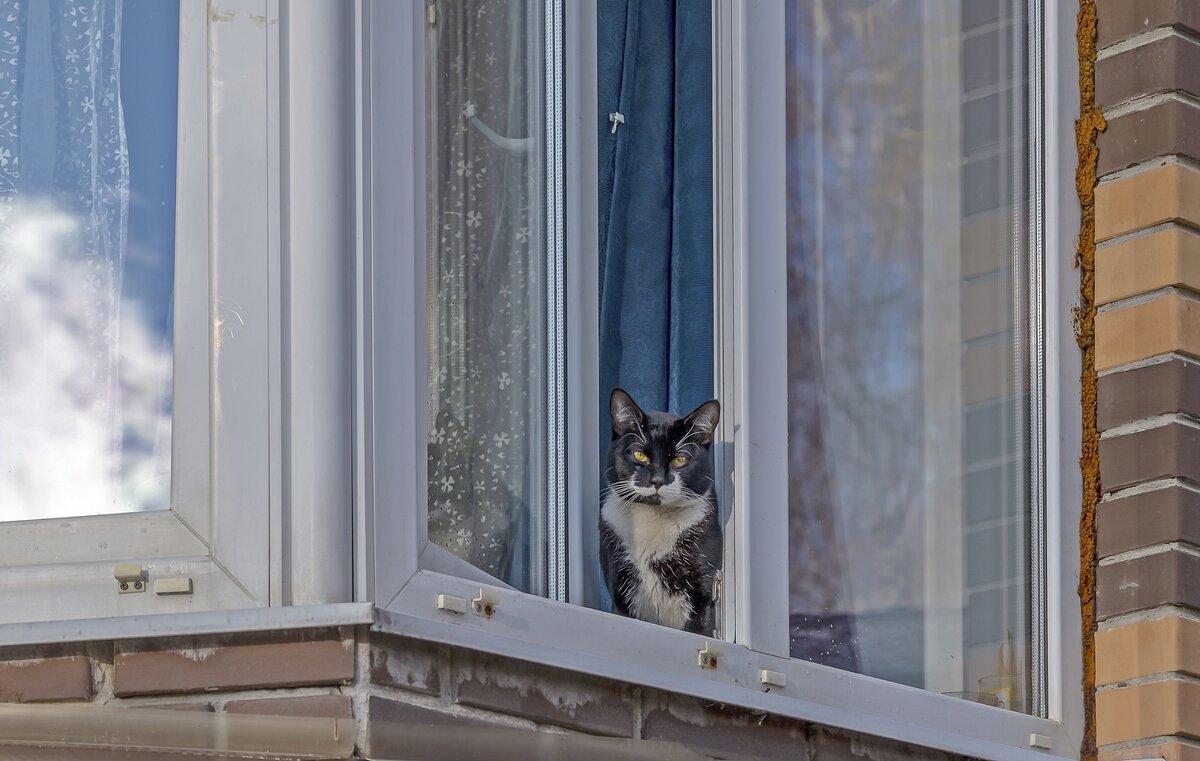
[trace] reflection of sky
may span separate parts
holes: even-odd
[[[120,82],[129,160],[130,189],[125,248],[109,257],[114,276],[79,277],[88,264],[79,253],[92,223],[87,216],[73,212],[55,192],[56,133],[55,56],[63,54],[51,46],[50,2],[35,0],[29,4],[27,26],[17,32],[26,44],[20,120],[20,176],[14,205],[0,225],[10,230],[0,244],[0,272],[5,278],[7,301],[0,305],[0,376],[5,396],[0,415],[0,519],[24,519],[166,508],[169,498],[171,410],[171,306],[173,275],[178,36],[178,4],[162,0],[123,0]],[[111,404],[96,369],[112,366],[118,371],[115,404]],[[110,285],[119,289],[119,309],[97,310],[97,286],[103,293]],[[110,0],[106,10],[116,9],[121,0]]]
[[[161,0],[125,0],[122,36],[122,91],[130,165],[130,189],[128,239],[125,263],[124,298],[141,303],[147,326],[170,347],[171,300],[174,265],[176,140],[178,68],[178,3]]]

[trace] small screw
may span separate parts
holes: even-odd
[[[129,587],[128,582],[121,581],[123,582],[120,582],[120,589],[123,591],[128,590]]]
[[[142,590],[143,586],[143,582],[139,581],[135,582],[134,583],[134,589],[138,591]]]
[[[484,615],[488,617],[492,616],[494,612],[494,607],[490,604],[484,605]]]

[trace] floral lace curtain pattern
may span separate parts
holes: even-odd
[[[434,4],[428,29],[428,157],[429,397],[428,528],[431,541],[490,575],[527,591],[544,592],[544,532],[539,507],[544,504],[544,302],[543,171],[541,128],[541,15],[536,3],[523,1],[445,0]]]
[[[130,169],[121,93],[122,0],[7,0],[0,14],[0,502],[0,520],[112,512],[144,508],[167,499],[153,459],[132,467],[122,452],[141,442],[152,450],[165,425],[160,416],[123,415],[122,400],[148,393],[156,407],[162,391],[161,358],[153,337],[120,313],[130,194]],[[147,360],[144,374],[134,366],[126,379],[122,373],[122,354],[130,365]]]

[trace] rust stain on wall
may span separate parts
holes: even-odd
[[[1077,24],[1079,75],[1080,116],[1076,124],[1077,161],[1076,184],[1081,214],[1075,263],[1080,272],[1080,300],[1074,314],[1076,340],[1082,352],[1081,382],[1082,440],[1080,463],[1083,487],[1080,526],[1080,568],[1078,592],[1081,605],[1082,669],[1082,688],[1084,703],[1084,727],[1080,761],[1094,761],[1097,756],[1095,724],[1096,542],[1096,512],[1101,494],[1099,470],[1099,434],[1097,418],[1097,383],[1095,349],[1095,189],[1097,184],[1098,134],[1105,129],[1105,120],[1095,102],[1095,66],[1097,50],[1097,14],[1095,0],[1080,0]]]

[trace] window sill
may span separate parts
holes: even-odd
[[[417,573],[387,608],[376,611],[373,630],[447,644],[735,706],[964,755],[998,761],[1077,757],[1078,744],[1059,722],[1006,711],[812,663],[762,654],[749,648],[514,591],[488,588],[496,609],[491,619],[468,612],[459,614],[436,608],[439,593],[471,600],[479,591],[479,584],[423,570]],[[708,642],[722,650],[716,669],[701,668],[698,658]],[[766,689],[759,681],[763,669],[785,674],[787,687]],[[1033,734],[1049,742],[1050,750],[1032,747]]]

